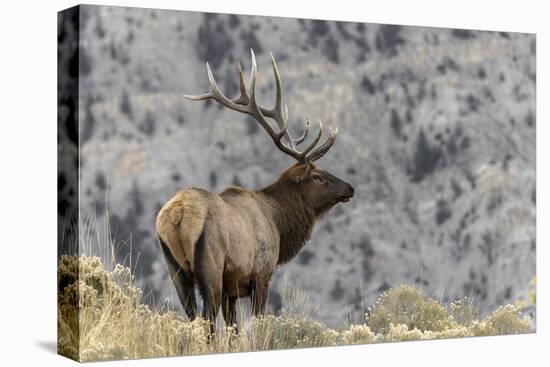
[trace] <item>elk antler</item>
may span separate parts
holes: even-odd
[[[239,61],[237,66],[240,88],[240,97],[230,100],[219,89],[207,61],[206,65],[210,86],[209,92],[199,95],[184,95],[184,97],[193,100],[202,100],[211,99],[228,108],[254,117],[270,136],[277,147],[283,152],[293,157],[301,164],[315,161],[322,157],[334,143],[338,129],[329,128],[329,137],[322,145],[314,149],[321,137],[323,130],[322,124],[319,119],[319,132],[310,145],[300,152],[296,147],[307,139],[310,126],[309,119],[306,119],[304,133],[298,138],[294,139],[288,131],[288,109],[286,103],[282,108],[282,85],[280,75],[274,57],[270,52],[276,87],[276,97],[275,106],[271,109],[267,109],[258,105],[256,99],[256,92],[257,66],[254,52],[251,48],[252,63],[250,77],[250,94],[246,89],[242,68]],[[267,121],[266,117],[275,121],[280,130],[276,132]],[[282,141],[284,136],[287,143]]]

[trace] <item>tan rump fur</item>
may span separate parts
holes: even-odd
[[[194,255],[194,246],[202,232],[204,224],[208,211],[207,200],[204,196],[204,190],[192,188],[180,191],[163,206],[159,212],[156,222],[156,229],[159,236],[166,244],[181,268],[186,271],[193,269]]]

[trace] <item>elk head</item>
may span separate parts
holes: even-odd
[[[297,163],[285,171],[278,180],[281,185],[292,185],[294,190],[299,192],[305,205],[313,211],[318,216],[324,213],[340,202],[347,202],[354,196],[354,188],[348,183],[338,178],[327,171],[320,169],[315,163],[303,164]]]
[[[319,119],[319,131],[311,142],[301,150],[296,147],[305,142],[310,130],[310,121],[306,118],[305,127],[301,137],[293,138],[288,130],[288,110],[287,105],[282,103],[282,83],[278,68],[273,55],[270,53],[275,80],[276,92],[275,106],[270,109],[259,106],[256,100],[256,92],[257,68],[254,52],[251,50],[252,63],[249,83],[251,91],[247,91],[240,62],[236,65],[240,88],[240,96],[234,99],[227,98],[218,87],[208,63],[206,63],[210,87],[207,93],[199,95],[184,95],[187,99],[196,100],[202,100],[211,99],[228,108],[251,116],[258,122],[271,138],[279,150],[295,159],[297,163],[286,170],[277,181],[294,185],[294,189],[301,193],[304,203],[317,214],[322,214],[339,202],[347,202],[355,194],[352,186],[329,173],[318,168],[314,163],[324,155],[332,147],[339,129],[329,128],[329,135],[322,145],[317,146],[323,133],[323,125]],[[266,119],[272,119],[280,129],[276,131]]]

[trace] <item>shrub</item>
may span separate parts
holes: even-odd
[[[521,310],[525,310],[530,308],[534,308],[536,305],[536,276],[533,276],[530,281],[529,284],[528,288],[526,292],[526,299],[523,298],[516,300],[516,306]]]
[[[421,291],[417,287],[410,285],[401,285],[393,289],[389,289],[382,294],[377,301],[371,314],[367,316],[367,325],[376,333],[380,333],[384,334],[390,332],[390,324],[399,325],[405,325],[409,330],[418,329],[421,331],[429,330],[436,331],[441,331],[451,325],[446,308],[433,299],[424,296]]]
[[[382,337],[380,341],[389,342],[404,341],[421,340],[423,335],[422,331],[416,328],[410,330],[408,326],[404,324],[399,324],[395,325],[392,323],[390,323],[387,333]]]
[[[376,335],[371,330],[365,323],[361,325],[351,325],[349,330],[343,330],[341,334],[341,338],[342,344],[361,344],[374,343]]]
[[[530,331],[532,327],[530,318],[528,317],[521,318],[519,310],[514,305],[505,305],[500,307],[482,321],[474,321],[471,327],[472,335],[477,336],[503,335],[525,333]]]
[[[335,345],[339,334],[337,332],[328,328],[320,322],[305,318],[292,318],[285,316],[266,315],[253,319],[250,328],[250,334],[252,338],[252,350],[259,350],[284,349],[288,348],[326,346]]]
[[[463,325],[457,325],[451,328],[448,328],[442,331],[434,331],[426,330],[422,335],[422,340],[441,339],[447,339],[452,338],[472,336],[471,332],[469,328]]]

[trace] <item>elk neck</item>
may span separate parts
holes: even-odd
[[[272,199],[273,205],[274,220],[278,227],[280,235],[280,247],[278,264],[283,264],[289,261],[296,256],[309,239],[316,220],[316,216],[314,211],[306,206],[299,190],[295,185],[280,177],[276,182],[260,190],[263,194]]]

